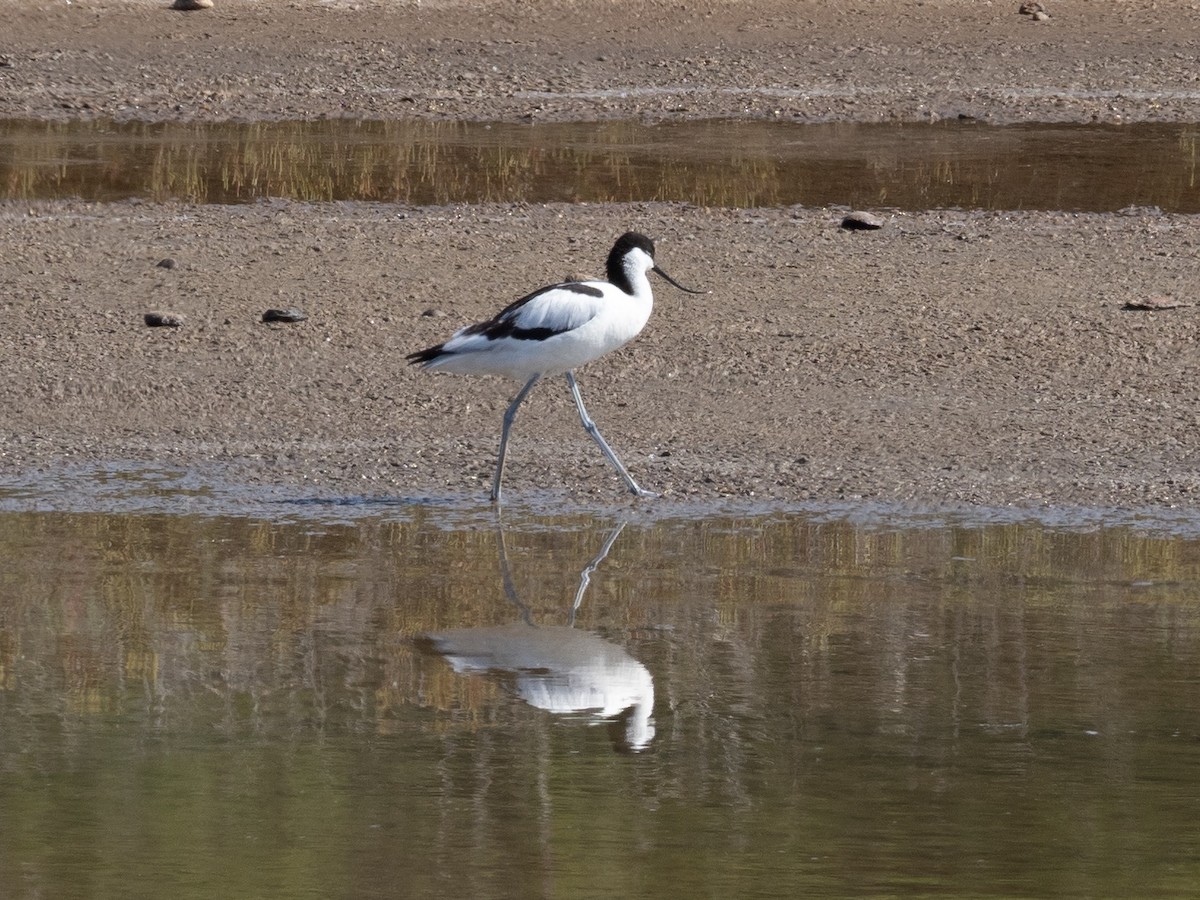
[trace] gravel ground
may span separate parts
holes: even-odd
[[[920,504],[1190,506],[1200,486],[1197,470],[1196,218],[1143,211],[1115,214],[929,212],[892,215],[878,232],[846,233],[836,209],[709,209],[649,204],[425,207],[274,202],[242,207],[13,202],[0,204],[0,280],[3,290],[0,477],[89,463],[137,462],[215,469],[246,483],[384,496],[486,496],[502,412],[516,385],[415,371],[402,358],[540,285],[571,274],[598,276],[612,239],[630,227],[658,240],[660,264],[680,280],[712,291],[694,298],[659,283],[652,322],[634,344],[578,373],[589,411],[642,486],[691,503],[743,498],[779,503],[868,499]],[[0,59],[0,117],[195,120],[355,117],[534,119],[773,117],[799,121],[919,121],[963,115],[993,121],[1200,121],[1197,7],[1173,3],[1047,3],[1047,22],[1017,13],[1017,3],[910,2],[764,3],[266,2],[217,0],[214,10],[179,14],[164,2],[9,0]],[[538,387],[517,421],[505,487],[510,498],[542,490],[571,501],[621,502],[622,485],[580,428],[562,380]],[[310,316],[301,324],[262,324],[264,309],[295,305]],[[1188,304],[1162,311],[1126,311],[1124,304],[1161,295]],[[153,310],[182,317],[181,328],[147,328],[142,317]]]
[[[1020,0],[702,0],[695,2],[652,0],[354,0],[215,0],[214,9],[180,14],[163,0],[5,0],[5,29],[0,51],[0,117],[173,120],[282,119],[326,117],[542,120],[628,118],[774,117],[800,121],[921,121],[966,115],[997,122],[1200,121],[1200,73],[1195,51],[1200,35],[1197,3],[1144,1],[1046,0],[1046,22],[1019,13]]]
[[[880,232],[844,232],[838,212],[821,210],[707,210],[670,205],[419,208],[278,203],[239,207],[97,204],[0,205],[0,280],[6,287],[1,403],[12,425],[0,439],[0,468],[13,474],[34,467],[117,459],[180,465],[219,463],[246,480],[388,494],[487,493],[502,411],[517,386],[498,379],[425,373],[404,364],[403,354],[436,342],[532,288],[571,273],[598,275],[614,235],[633,227],[657,238],[660,263],[677,279],[712,291],[694,298],[659,282],[652,322],[634,343],[578,373],[589,411],[643,486],[674,496],[792,501],[858,498],[925,503],[1136,505],[1188,504],[1197,490],[1197,307],[1128,311],[1124,303],[1162,295],[1192,303],[1200,222],[1185,216],[935,212],[891,217]],[[506,485],[511,496],[535,487],[619,499],[622,485],[579,426],[562,379],[538,386],[517,420]],[[299,307],[310,316],[300,324],[263,324],[260,315],[271,307]],[[180,328],[147,328],[142,317],[151,310],[181,316]]]

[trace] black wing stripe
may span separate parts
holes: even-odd
[[[482,336],[491,341],[506,338],[511,338],[517,340],[545,340],[558,334],[564,333],[574,329],[568,328],[554,328],[548,327],[520,328],[510,319],[499,319],[471,327],[468,333]]]
[[[542,341],[574,329],[569,327],[559,328],[546,327],[522,328],[515,324],[516,313],[532,300],[549,291],[562,290],[586,296],[599,298],[605,296],[600,288],[580,282],[568,282],[544,287],[515,301],[505,308],[492,319],[470,325],[460,331],[460,335],[480,335],[490,341],[506,338],[518,340]],[[412,364],[425,364],[447,354],[444,343],[408,354],[404,357]]]
[[[550,291],[561,290],[567,291],[590,297],[603,297],[603,291],[599,288],[579,282],[567,282],[543,287],[511,303],[497,314],[492,321],[496,321],[511,316],[532,300]],[[492,323],[480,323],[481,327]]]
[[[572,330],[571,328],[553,328],[547,327],[525,328],[518,327],[514,321],[518,312],[532,300],[550,291],[562,290],[586,296],[599,298],[605,296],[600,288],[577,282],[569,282],[544,287],[515,301],[500,312],[493,319],[468,326],[462,332],[467,335],[481,335],[491,340],[509,337],[519,340],[544,340],[557,334]]]

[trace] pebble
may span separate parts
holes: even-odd
[[[172,258],[163,258],[156,265],[157,267],[167,269],[172,269],[176,268],[177,264],[176,260]]]
[[[171,8],[174,10],[185,11],[192,11],[213,8],[214,4],[213,0],[175,0]]]
[[[183,318],[177,315],[168,313],[151,312],[144,315],[144,320],[146,325],[152,327],[169,327],[175,328],[183,326]]]
[[[445,311],[435,308],[428,308],[421,313],[421,317],[442,318],[447,315]]]
[[[261,317],[264,323],[278,322],[285,323],[296,323],[305,321],[309,316],[301,310],[296,308],[278,309],[273,308],[265,310]]]
[[[867,212],[853,211],[843,218],[840,227],[847,230],[877,230],[883,228],[884,220],[878,216]]]

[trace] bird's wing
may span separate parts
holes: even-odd
[[[545,287],[515,301],[490,320],[466,327],[460,331],[461,335],[478,335],[492,339],[509,336],[542,339],[579,328],[598,314],[603,304],[604,293],[599,285],[586,282],[569,282]]]

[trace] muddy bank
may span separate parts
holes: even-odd
[[[1046,22],[1018,13],[1019,0],[962,3],[958,0],[698,2],[518,2],[514,0],[308,0],[216,0],[214,9],[191,13],[172,12],[168,0],[7,0],[0,56],[0,116],[43,118],[108,117],[145,120],[289,119],[326,117],[539,120],[639,118],[767,117],[790,121],[918,121],[965,116],[996,122],[1200,121],[1200,69],[1194,64],[1200,21],[1193,4],[1144,0],[1116,3],[1046,0]]]
[[[708,210],[667,205],[404,207],[280,202],[243,207],[56,203],[0,206],[0,283],[5,284],[0,468],[7,473],[102,459],[220,467],[240,480],[377,495],[486,494],[501,415],[516,386],[499,380],[424,373],[405,366],[402,355],[441,339],[539,284],[569,276],[597,276],[614,235],[633,227],[655,237],[667,272],[713,293],[692,298],[659,283],[654,316],[638,341],[578,373],[591,414],[642,485],[675,498],[862,499],[931,503],[1129,505],[1193,503],[1197,474],[1197,306],[1148,313],[1122,310],[1127,300],[1165,294],[1193,304],[1200,223],[1190,216],[935,212],[892,217],[880,232],[845,233],[836,210]],[[581,429],[562,380],[538,387],[517,419],[506,484],[511,496],[546,487],[570,497],[620,499],[623,487]],[[292,305],[309,314],[301,325],[262,324],[263,310]],[[183,317],[181,328],[147,328],[142,314],[155,309]]]

